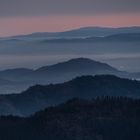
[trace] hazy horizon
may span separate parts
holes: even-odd
[[[136,0],[75,0],[23,0],[0,0],[0,38],[9,37],[19,35],[25,35],[40,32],[62,32],[80,28],[83,27],[107,27],[114,28],[140,26],[140,1]],[[45,43],[38,40],[13,40],[5,41],[1,39],[0,46],[0,69],[12,67],[28,66],[37,67],[41,64],[41,65],[55,63],[65,59],[69,59],[76,56],[82,57],[86,57],[95,59],[106,62],[122,70],[135,71],[140,71],[140,67],[138,65],[139,56],[139,41],[125,42],[121,42],[96,43],[86,43],[84,44],[79,42],[79,44],[75,43],[63,43],[57,44]],[[138,55],[135,56],[136,52]]]
[[[28,35],[36,33],[58,33],[70,31],[76,30],[84,28],[108,28],[112,29],[127,28],[140,27],[140,25],[132,25],[128,26],[130,25],[126,26],[106,26],[92,25],[94,26],[91,25],[87,26],[89,25],[85,26],[80,26],[69,28],[57,30],[53,31],[54,30],[48,30],[40,31],[42,30],[38,31],[35,31],[23,33],[22,32],[20,33],[6,35],[0,36],[0,38],[11,37],[18,36],[22,35],[20,36],[24,35]]]
[[[101,26],[112,27],[135,26],[140,26],[140,17],[139,19],[140,11],[140,1],[136,0],[103,0],[105,1],[99,0],[62,0],[57,0],[59,1],[53,0],[23,0],[25,1],[19,0],[0,0],[0,37],[8,36],[12,36],[22,34],[28,34],[36,32],[56,32],[63,31],[86,26]]]

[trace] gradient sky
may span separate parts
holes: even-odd
[[[140,26],[140,0],[0,0],[0,36],[8,36],[20,34],[26,34],[34,32],[43,32],[47,31],[51,32],[68,30],[74,28],[85,26],[104,26],[111,27],[134,26]]]

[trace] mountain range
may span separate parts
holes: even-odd
[[[90,59],[84,58],[75,58],[77,59],[72,59],[68,61],[63,62],[48,66],[41,67],[35,70],[22,68],[5,70],[4,71],[0,71],[0,83],[1,87],[0,88],[0,92],[1,94],[14,93],[20,92],[24,90],[30,86],[37,84],[44,84],[44,85],[52,83],[58,83],[67,81],[72,79],[78,76],[87,75],[95,75],[108,74],[115,75],[121,77],[134,79],[138,79],[140,78],[140,74],[138,73],[130,73],[122,71],[120,71],[115,68],[114,68],[107,64],[96,61]]]
[[[140,80],[139,64],[140,48],[140,27],[109,28],[99,27],[84,27],[86,28],[75,29],[70,31],[49,33],[48,32],[40,33],[2,38],[0,38],[0,59],[1,69],[15,67],[14,69],[0,70],[0,140],[73,140],[140,140]],[[96,61],[88,58],[94,58],[100,61]],[[59,63],[59,60],[68,60]],[[103,60],[107,63],[99,62]],[[54,65],[46,65],[46,63],[50,64]]]
[[[140,47],[140,27],[131,27],[115,28],[93,27],[86,27],[77,29],[64,32],[54,33],[35,33],[27,35],[20,36],[15,36],[3,38],[0,38],[0,69],[18,68],[22,67],[34,69],[47,64],[54,64],[66,60],[77,57],[85,57],[93,59],[100,61],[104,61],[109,64],[113,66],[122,70],[133,72],[139,72],[140,70],[139,61]]]
[[[11,116],[5,117],[0,117],[0,136],[1,140],[31,140],[72,140],[112,140],[139,140],[140,136],[140,99],[135,99],[120,97],[101,97],[103,98],[89,99],[91,100],[79,99],[75,98],[54,107],[50,107],[44,110],[39,112],[34,115],[27,118],[15,117]]]
[[[85,27],[77,29],[69,30],[71,31],[57,32],[50,32],[38,33],[34,33],[27,35],[23,35],[11,37],[14,38],[74,38],[89,37],[94,36],[98,37],[103,36],[107,36],[115,34],[130,33],[140,33],[140,28],[139,26],[136,26],[132,27],[126,27],[116,28],[100,27]]]
[[[99,76],[86,76],[78,77],[70,81],[59,84],[40,85],[36,85],[27,89],[27,90],[19,94],[4,95],[0,95],[0,115],[13,115],[24,116],[28,116],[49,106],[54,106],[64,102],[70,99],[75,98],[91,99],[92,98],[106,96],[112,96],[117,97],[122,96],[135,98],[139,98],[140,96],[140,82],[134,80],[124,79],[119,78],[115,76],[109,75],[103,75]]]

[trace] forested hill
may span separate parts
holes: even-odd
[[[57,105],[75,97],[86,99],[90,99],[99,96],[124,96],[136,98],[140,97],[140,82],[133,80],[123,79],[115,76],[109,75],[101,75],[99,76],[86,76],[78,77],[70,81],[64,83],[58,84],[53,84],[47,85],[41,86],[43,85],[38,85],[31,87],[25,91],[20,94],[6,95],[1,95],[0,98],[0,115],[10,115],[10,114],[14,115],[27,116],[40,110],[53,105]]]
[[[105,97],[99,98],[99,97],[91,100],[77,99],[72,99],[63,104],[59,105],[55,107],[50,107],[43,111],[36,113],[35,115],[28,118],[21,118],[9,116],[10,117],[0,117],[0,139],[3,140],[40,140],[70,140],[140,140],[140,100],[135,100],[130,98],[120,97]]]

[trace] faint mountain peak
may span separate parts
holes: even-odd
[[[24,35],[14,36],[10,38],[66,38],[64,37],[69,38],[85,37],[96,36],[106,36],[114,34],[123,33],[139,33],[140,31],[140,26],[124,27],[119,28],[103,27],[98,27],[92,26],[94,27],[90,26],[92,27],[83,27],[75,29],[67,30],[69,31],[57,32],[40,32]]]
[[[102,63],[88,58],[80,57],[81,58],[77,58],[71,59],[67,61],[59,63],[49,66],[45,66],[38,69],[36,70],[39,71],[43,71],[51,69],[52,71],[52,69],[56,71],[62,69],[60,70],[64,70],[63,71],[67,69],[68,71],[68,69],[71,70],[78,69],[82,71],[82,69],[92,69],[96,70],[97,69],[104,70],[108,69],[109,70],[113,70],[117,71],[118,70],[114,68],[105,63]]]
[[[3,70],[4,73],[4,71],[7,72],[5,71],[10,72],[18,72],[16,71],[21,72],[32,71],[32,69],[24,68],[16,68],[12,69],[9,69]],[[1,72],[2,72],[2,71],[1,71]]]

